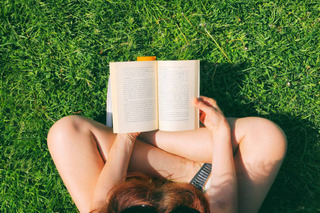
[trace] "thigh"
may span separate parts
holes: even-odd
[[[239,212],[258,212],[258,211],[270,188],[280,168],[286,152],[286,138],[280,127],[268,120],[262,118],[251,117],[239,119],[235,122],[235,134],[242,134],[237,143],[239,144],[238,149],[234,157],[235,166],[238,178],[239,208]]]
[[[77,116],[68,116],[58,121],[50,130],[48,136],[48,145],[50,153],[61,177],[63,180],[72,198],[80,211],[86,211],[89,207],[97,179],[104,165],[108,160],[108,153],[116,136],[111,129],[99,123],[83,117]],[[151,175],[169,177],[177,181],[190,181],[201,165],[194,162],[178,156],[171,154],[139,140],[136,141],[129,167],[129,171],[140,172]]]

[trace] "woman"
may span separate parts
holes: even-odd
[[[126,190],[118,190],[117,187],[136,179],[151,183],[153,179],[145,179],[140,176],[124,179],[128,172],[137,172],[160,178],[168,178],[177,183],[173,188],[181,188],[179,183],[189,183],[203,166],[209,166],[212,162],[212,170],[206,186],[205,199],[201,200],[201,194],[196,198],[202,202],[199,208],[187,203],[179,207],[189,209],[189,212],[207,212],[206,201],[209,205],[210,212],[257,212],[260,207],[278,172],[286,152],[286,139],[281,129],[273,123],[265,119],[253,117],[243,118],[225,118],[221,110],[212,98],[202,97],[194,100],[194,104],[200,111],[200,120],[206,127],[190,131],[178,132],[165,132],[157,131],[145,133],[113,134],[112,129],[89,119],[78,116],[68,116],[58,121],[50,130],[48,137],[48,146],[55,164],[65,184],[80,212],[88,212],[114,205],[114,198],[119,192],[123,193],[117,201],[119,206],[124,201]],[[111,212],[129,212],[133,209],[146,209],[151,208],[157,212],[156,208],[161,208],[142,203],[138,203],[123,207],[127,209],[107,210]],[[158,202],[163,201],[165,193],[161,192],[157,195]],[[177,193],[175,197],[184,196],[185,193]],[[158,213],[167,211],[158,209]],[[185,184],[186,189],[191,184]]]

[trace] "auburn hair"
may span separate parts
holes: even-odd
[[[190,183],[177,183],[164,178],[153,177],[140,173],[130,173],[121,181],[117,184],[109,191],[105,202],[100,209],[93,210],[93,212],[118,213],[127,208],[138,205],[147,205],[155,207],[160,213],[167,213],[180,206],[184,206],[192,208],[204,213],[209,212],[209,205],[207,200],[202,192]]]

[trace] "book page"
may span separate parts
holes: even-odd
[[[195,129],[199,127],[199,114],[197,109],[193,105],[193,98],[199,96],[199,69],[200,64],[199,60],[192,60],[190,61],[158,61],[158,88],[159,118],[159,129],[165,131],[178,131]]]
[[[112,79],[112,109],[114,116],[113,120],[114,132],[119,133],[149,131],[154,130],[158,128],[157,111],[157,100],[156,93],[157,89],[156,74],[156,62],[152,61],[148,61],[144,62],[110,62],[110,68]]]

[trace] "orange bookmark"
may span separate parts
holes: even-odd
[[[156,60],[156,56],[140,56],[142,57],[137,57],[137,61],[152,61]]]

